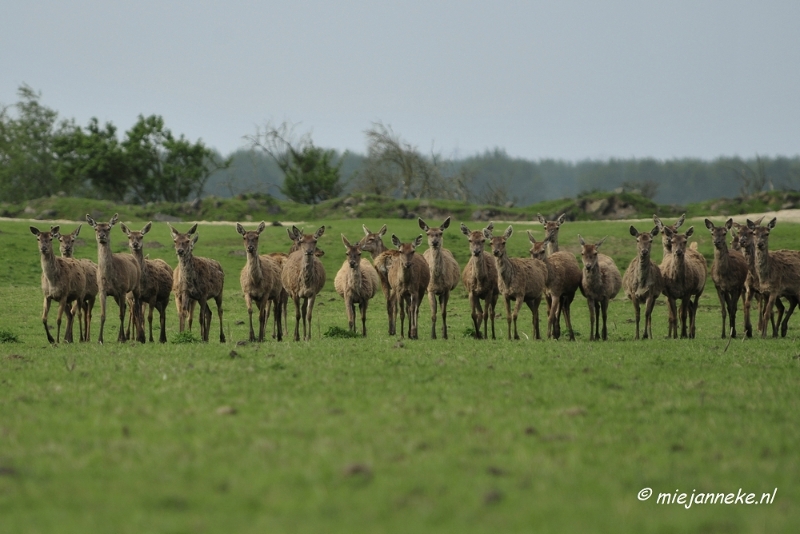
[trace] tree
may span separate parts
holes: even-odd
[[[53,150],[53,141],[61,129],[66,128],[66,124],[57,125],[58,113],[40,104],[41,95],[25,84],[17,88],[20,101],[13,106],[7,106],[0,109],[0,193],[5,200],[16,201],[50,195],[60,190],[60,185],[56,171],[56,156]],[[11,112],[14,107],[17,113]]]
[[[288,198],[296,202],[307,204],[316,204],[322,201],[339,196],[345,188],[341,182],[341,167],[345,158],[337,158],[336,150],[326,150],[314,145],[308,133],[296,139],[293,125],[284,122],[278,126],[268,123],[263,129],[258,129],[255,135],[247,137],[252,149],[259,149],[269,155],[277,164],[284,175],[284,181],[279,190]]]

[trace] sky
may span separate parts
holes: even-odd
[[[689,158],[713,159],[722,156],[797,156],[800,152],[800,2],[793,0],[470,1],[405,0],[275,1],[31,0],[5,3],[0,21],[0,105],[14,104],[22,83],[41,93],[41,103],[83,126],[93,117],[127,131],[141,115],[161,115],[170,131],[228,154],[247,145],[246,137],[268,124],[291,123],[297,133],[309,133],[316,146],[366,153],[366,130],[379,121],[422,152],[460,159],[500,147],[511,156],[528,159]]]

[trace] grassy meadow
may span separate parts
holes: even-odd
[[[327,226],[320,243],[328,280],[315,309],[312,341],[248,343],[247,316],[237,277],[245,262],[241,238],[231,224],[201,224],[195,254],[219,260],[226,273],[224,328],[228,343],[116,344],[118,310],[110,299],[105,343],[48,345],[41,321],[40,262],[31,224],[47,230],[50,222],[0,221],[0,501],[0,533],[269,532],[632,532],[774,533],[800,531],[800,453],[800,353],[796,320],[785,339],[720,339],[719,303],[710,278],[700,302],[696,340],[668,340],[665,299],[659,299],[654,314],[654,340],[634,341],[633,309],[622,293],[610,304],[609,342],[589,342],[587,302],[578,294],[572,308],[577,341],[507,340],[502,298],[498,303],[497,340],[473,340],[466,335],[472,326],[466,293],[460,285],[449,302],[449,340],[431,340],[429,305],[421,306],[419,341],[389,337],[382,294],[370,304],[367,339],[323,337],[330,327],[348,328],[343,303],[333,289],[333,279],[345,256],[339,233],[353,241],[363,235],[362,222],[375,232],[384,222],[405,242],[421,233],[414,220],[304,220],[305,231]],[[560,248],[579,253],[578,232],[589,242],[609,236],[601,251],[612,256],[623,273],[636,250],[626,222],[574,222],[561,226]],[[656,504],[658,493],[756,493],[755,501],[778,488],[772,504]],[[166,223],[154,223],[144,253],[177,264]],[[508,247],[512,256],[528,256],[527,229],[542,237],[542,225],[516,222]],[[800,226],[779,221],[771,237],[771,247],[800,249]],[[286,228],[268,226],[261,238],[261,253],[289,249]],[[454,219],[444,241],[464,267],[468,256],[467,242]],[[75,256],[97,259],[93,230],[84,223]],[[712,258],[711,236],[700,219],[690,219],[701,252]],[[176,342],[177,318],[173,305],[168,311],[167,338]],[[114,228],[112,250],[127,252],[125,234]],[[519,331],[531,336],[530,312],[522,308]],[[99,331],[99,303],[94,309],[93,340]],[[650,487],[655,495],[642,502],[636,495]],[[210,339],[218,339],[218,321],[213,317]],[[653,221],[641,221],[638,230],[651,230]],[[147,221],[124,221],[135,230]],[[653,258],[661,260],[660,237]],[[77,223],[61,225],[68,233]],[[496,234],[507,224],[495,223]]]

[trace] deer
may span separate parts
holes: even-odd
[[[590,341],[599,340],[607,340],[607,309],[610,300],[616,297],[622,285],[621,275],[613,260],[608,256],[598,252],[600,248],[607,238],[605,237],[594,244],[587,244],[582,236],[578,234],[579,241],[581,245],[581,256],[584,267],[582,274],[581,292],[586,297],[590,316]],[[602,317],[602,332],[599,324]]]
[[[259,255],[259,239],[267,224],[262,221],[255,231],[247,231],[240,223],[236,223],[236,230],[242,236],[247,258],[246,263],[240,274],[240,283],[249,317],[249,341],[264,342],[266,326],[269,316],[271,304],[275,305],[276,336],[278,341],[282,341],[283,330],[282,323],[282,297],[286,294],[281,281],[282,261],[278,261],[269,255]],[[253,323],[253,305],[254,301],[258,310],[258,336],[256,339]]]
[[[414,253],[423,241],[421,233],[414,241],[407,243],[402,242],[394,233],[391,237],[393,245],[397,248],[397,255],[390,256],[385,253],[380,255],[378,259],[391,257],[391,264],[388,268],[388,279],[392,290],[392,294],[400,313],[400,338],[403,339],[405,327],[405,317],[407,313],[409,318],[408,338],[413,339],[418,339],[418,322],[420,302],[426,293],[430,283],[430,269],[426,260]]]
[[[167,343],[166,330],[166,312],[170,301],[173,283],[173,270],[164,260],[158,259],[151,260],[143,255],[143,238],[152,229],[152,222],[148,222],[140,231],[134,231],[121,222],[120,227],[127,237],[130,251],[141,269],[140,292],[142,318],[144,318],[144,307],[148,306],[149,341],[154,343],[153,332],[153,310],[156,309],[159,313],[160,328],[159,343]],[[129,305],[134,306],[129,294]]]
[[[92,313],[98,292],[97,279],[97,265],[89,259],[77,259],[80,263],[85,275],[85,296],[74,304],[72,314],[77,315],[79,320],[80,341],[89,342],[90,337]],[[59,247],[62,258],[74,258],[74,246],[81,229],[81,224],[73,232],[66,234],[60,233],[60,226],[51,226],[52,237],[59,240]]]
[[[784,296],[790,300],[791,307],[784,321],[788,322],[788,318],[800,297],[800,251],[779,251],[769,252],[769,236],[772,229],[776,226],[777,221],[774,217],[764,226],[758,226],[753,222],[747,219],[747,226],[754,233],[756,269],[759,281],[759,288],[766,303],[761,310],[762,338],[767,336],[766,327],[768,319],[772,316],[772,308],[779,297]],[[782,330],[785,325],[781,324]]]
[[[662,234],[662,248],[663,250],[662,263],[667,256],[672,253],[670,238],[664,230],[664,228],[669,228],[673,234],[677,233],[678,229],[682,226],[685,221],[686,215],[684,212],[674,224],[667,226],[654,214],[652,219]]]
[[[299,249],[291,253],[284,262],[281,275],[281,281],[289,296],[293,300],[295,307],[295,321],[294,340],[299,342],[299,325],[302,318],[304,340],[311,340],[311,334],[313,309],[316,296],[324,287],[326,275],[325,270],[321,262],[315,255],[318,240],[324,234],[325,226],[320,227],[314,234],[301,234],[300,230],[293,226],[291,231],[302,236],[298,239]]]
[[[509,340],[512,339],[512,321],[513,323],[513,339],[518,341],[517,319],[523,302],[528,306],[532,313],[532,321],[533,335],[535,339],[541,339],[539,325],[538,310],[545,287],[547,276],[547,269],[543,262],[528,258],[509,258],[506,249],[506,243],[513,233],[513,229],[510,225],[502,236],[493,236],[490,229],[484,229],[484,236],[490,241],[498,276],[498,291],[504,297]],[[516,301],[513,313],[510,304],[512,300]]]
[[[41,286],[44,298],[43,303],[42,321],[49,343],[53,344],[60,343],[60,335],[62,316],[66,312],[67,320],[64,342],[73,343],[73,326],[74,316],[70,303],[79,301],[85,297],[85,272],[79,261],[74,259],[55,256],[53,249],[53,233],[58,233],[59,227],[55,226],[52,232],[42,231],[31,225],[29,230],[37,239],[42,270],[41,281]],[[57,336],[53,339],[48,326],[48,314],[52,301],[58,301],[57,328]]]
[[[461,231],[468,239],[470,254],[470,258],[462,273],[462,281],[468,293],[475,335],[476,339],[488,339],[488,322],[491,321],[492,339],[496,339],[495,334],[495,308],[499,294],[497,269],[493,257],[484,250],[486,238],[483,230],[472,231],[462,222],[460,226]],[[493,231],[493,224],[490,224],[484,230]],[[484,300],[485,312],[481,304],[480,300]]]
[[[448,339],[447,324],[447,309],[450,293],[458,284],[461,272],[459,265],[450,251],[443,247],[443,234],[450,224],[450,217],[447,217],[440,227],[429,227],[422,218],[418,218],[418,225],[427,235],[429,248],[422,254],[430,267],[430,280],[428,288],[428,296],[431,309],[432,326],[431,331],[431,338],[436,340],[437,304],[437,295],[441,306],[442,326],[442,335],[443,339]]]
[[[566,213],[559,215],[556,220],[549,221],[540,214],[537,214],[537,219],[545,227],[545,236],[544,240],[547,241],[546,249],[546,253],[548,256],[559,251],[558,236],[560,225],[566,222]]]
[[[547,236],[541,241],[537,241],[531,231],[527,231],[528,237],[531,244],[530,254],[531,258],[543,262],[547,269],[547,279],[545,285],[545,294],[547,306],[548,322],[548,338],[560,339],[560,317],[563,311],[567,328],[569,332],[569,340],[575,341],[574,332],[571,325],[571,304],[582,280],[582,273],[574,254],[564,251],[554,251],[548,256],[547,252],[551,237]]]
[[[384,224],[378,231],[373,233],[365,225],[361,225],[365,235],[359,242],[362,250],[370,253],[381,283],[381,287],[384,295],[387,309],[388,323],[388,331],[391,336],[396,335],[396,303],[388,277],[388,273],[391,267],[393,259],[399,255],[399,250],[389,249],[383,243],[382,236],[386,234],[388,227]]]
[[[367,260],[362,258],[362,249],[358,242],[353,246],[342,233],[341,237],[346,253],[346,259],[335,277],[334,284],[337,293],[344,299],[349,328],[351,332],[356,332],[355,306],[358,305],[360,310],[362,326],[362,336],[367,337],[366,317],[368,304],[379,289],[381,283],[377,272],[371,263]]]
[[[94,230],[98,247],[97,280],[101,311],[99,336],[98,340],[99,344],[104,344],[104,326],[106,318],[107,297],[112,296],[120,308],[120,322],[118,338],[118,342],[123,342],[127,340],[124,327],[125,314],[127,305],[126,298],[129,292],[133,294],[134,305],[131,311],[137,341],[144,342],[145,338],[141,310],[141,269],[135,258],[129,254],[111,253],[111,228],[120,220],[117,213],[107,223],[95,221],[88,213],[86,217],[88,223]]]
[[[688,238],[693,235],[694,228],[690,227],[684,235],[672,230],[670,226],[660,226],[660,230],[668,235],[670,239],[670,251],[659,266],[665,281],[664,294],[668,298],[669,312],[669,326],[668,337],[677,338],[678,334],[678,319],[676,301],[681,300],[680,314],[681,332],[680,337],[693,339],[695,335],[695,321],[699,298],[702,294],[707,276],[707,267],[705,259],[698,251],[687,246]]]
[[[637,240],[637,254],[630,263],[622,278],[622,285],[627,296],[631,301],[634,307],[636,328],[635,340],[640,340],[640,305],[645,304],[645,321],[643,339],[653,338],[651,317],[654,305],[659,295],[664,291],[664,280],[660,268],[651,259],[651,252],[653,240],[659,233],[659,227],[655,227],[649,232],[639,232],[632,224],[629,229],[630,234]]]
[[[196,222],[185,234],[180,232],[167,222],[170,229],[176,254],[179,262],[174,272],[173,282],[176,304],[179,308],[179,332],[185,332],[186,324],[195,301],[200,305],[200,334],[202,342],[208,342],[209,338],[212,314],[208,302],[213,299],[216,304],[218,315],[220,332],[219,336],[220,342],[224,343],[226,339],[223,328],[223,311],[222,307],[224,284],[224,272],[218,261],[202,257],[194,256],[193,249],[199,238]]]
[[[726,328],[726,311],[730,318],[730,338],[736,338],[736,317],[738,301],[743,292],[748,273],[748,264],[741,252],[734,250],[728,250],[727,241],[727,233],[733,226],[733,221],[730,217],[723,226],[716,227],[707,217],[704,221],[706,228],[711,232],[714,249],[714,258],[711,268],[711,277],[715,285],[720,303],[722,322],[721,338],[725,339],[727,335]]]
[[[758,309],[758,321],[757,328],[760,333],[766,326],[761,323],[763,306],[766,302],[761,295],[755,256],[754,232],[745,224],[733,223],[738,232],[740,249],[743,254],[748,266],[748,274],[745,281],[743,305],[745,332],[746,337],[752,337],[752,326],[750,317],[751,301],[755,298]],[[782,336],[785,336],[788,329],[788,320],[797,304],[797,301],[791,298],[786,299],[790,302],[790,312],[784,316],[785,308],[779,297],[774,303],[778,312],[777,323],[774,315],[769,316],[773,332],[773,337],[777,337],[779,327]],[[761,224],[763,216],[752,223],[756,226]]]

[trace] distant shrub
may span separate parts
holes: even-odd
[[[19,341],[17,335],[9,331],[5,330],[0,330],[0,343],[18,343]]]
[[[355,332],[336,326],[331,326],[323,335],[324,337],[329,338],[337,338],[341,339],[352,338],[358,338],[363,336]]]
[[[188,331],[184,331],[176,334],[172,337],[171,343],[176,344],[199,343],[201,342],[200,338],[195,336],[192,332]]]

